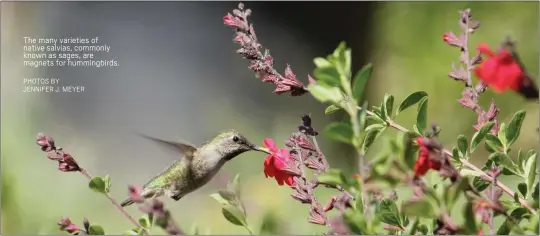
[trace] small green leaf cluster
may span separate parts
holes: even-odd
[[[240,196],[239,179],[239,175],[236,175],[233,181],[228,183],[227,188],[219,190],[218,193],[211,194],[210,196],[222,205],[222,213],[225,218],[231,223],[235,225],[242,226],[248,230],[248,232],[252,233],[248,225],[247,220],[247,216],[243,205]]]
[[[154,215],[151,213],[149,213],[139,217],[138,221],[139,223],[143,228],[134,228],[130,230],[125,231],[123,234],[124,235],[144,235],[144,230],[142,229],[150,230],[156,222]]]
[[[350,119],[344,122],[337,122],[329,124],[324,130],[326,137],[332,140],[350,144],[365,153],[370,146],[399,113],[417,104],[418,104],[417,119],[414,129],[417,134],[422,136],[427,127],[427,111],[428,97],[426,92],[420,91],[411,94],[404,99],[399,105],[394,115],[394,96],[386,94],[382,102],[379,106],[373,106],[371,111],[367,111],[368,107],[367,102],[359,103],[364,93],[364,89],[372,73],[373,68],[371,64],[368,64],[358,71],[353,79],[351,73],[351,49],[346,47],[345,43],[341,43],[336,50],[325,58],[315,58],[314,62],[317,67],[314,71],[316,83],[308,85],[308,90],[312,96],[321,102],[330,103],[325,112],[327,115],[340,110],[346,111]],[[366,121],[372,121],[369,127]]]
[[[326,113],[331,113],[341,109],[345,110],[350,117],[350,122],[338,122],[330,124],[323,131],[327,137],[333,140],[351,144],[357,148],[361,148],[362,144],[361,139],[361,133],[366,118],[365,109],[359,109],[359,101],[362,97],[364,88],[372,72],[372,67],[369,63],[357,73],[353,80],[351,70],[351,49],[346,47],[345,43],[341,43],[333,53],[325,58],[316,58],[314,61],[317,67],[314,71],[314,75],[316,82],[309,85],[308,90],[312,96],[321,102],[327,102],[331,105],[326,109]]]
[[[379,200],[367,202],[360,193],[364,187],[361,178],[346,177],[339,169],[331,169],[317,177],[319,182],[331,185],[338,185],[357,195],[354,207],[347,210],[343,217],[352,234],[377,234],[381,233],[418,234],[430,234],[436,229],[438,220],[451,215],[452,210],[457,207],[461,208],[465,223],[457,228],[460,234],[477,234],[482,225],[474,210],[478,201],[469,196],[484,191],[491,183],[482,179],[484,175],[495,167],[501,168],[502,175],[517,176],[523,181],[517,185],[517,190],[512,201],[500,200],[508,214],[495,213],[498,216],[507,217],[498,229],[498,233],[507,234],[511,232],[521,233],[530,231],[538,233],[538,217],[521,204],[521,200],[532,201],[534,207],[538,208],[537,152],[533,150],[526,151],[518,150],[517,154],[511,152],[512,145],[518,139],[525,116],[525,111],[518,111],[507,124],[503,123],[498,126],[493,122],[486,122],[470,139],[464,135],[459,135],[452,151],[451,164],[460,172],[460,178],[451,184],[443,182],[433,184],[424,190],[425,194],[413,200],[403,201],[400,208],[393,199],[385,197]],[[321,102],[330,104],[325,111],[327,115],[344,109],[349,118],[342,122],[335,122],[328,125],[323,132],[328,139],[353,145],[362,156],[388,126],[404,131],[387,140],[386,145],[372,160],[369,174],[370,184],[381,183],[393,188],[403,185],[405,179],[409,178],[418,156],[418,146],[411,141],[415,138],[422,136],[430,137],[441,132],[437,126],[428,131],[428,94],[423,91],[418,91],[406,96],[394,112],[394,97],[389,94],[385,95],[380,105],[374,106],[369,110],[366,102],[361,102],[364,88],[372,72],[371,64],[366,65],[352,78],[350,67],[351,63],[351,51],[342,43],[333,53],[325,58],[317,58],[313,61],[317,67],[314,72],[316,82],[307,87],[312,96]],[[483,141],[486,150],[491,153],[485,166],[478,170],[466,165]],[[410,132],[393,122],[404,110],[416,106],[416,121]],[[466,198],[466,204],[456,205],[460,195]],[[520,226],[522,219],[527,219],[529,223],[525,226]],[[382,231],[384,223],[388,227]],[[368,215],[376,216],[369,219]]]
[[[110,192],[111,184],[110,177],[111,176],[107,175],[102,178],[103,177],[93,177],[90,181],[88,187],[92,190],[99,193],[107,194]]]

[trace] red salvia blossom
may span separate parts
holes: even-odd
[[[441,163],[434,160],[430,159],[430,151],[428,146],[427,146],[423,137],[418,137],[416,140],[419,146],[420,146],[419,151],[419,155],[414,166],[414,172],[416,177],[418,177],[422,176],[426,174],[428,170],[432,169],[436,170],[440,170],[441,166]]]
[[[475,67],[474,72],[479,79],[493,88],[497,92],[502,92],[509,89],[515,91],[519,91],[523,84],[526,75],[523,70],[514,58],[508,49],[503,49],[496,53],[492,51],[487,44],[481,44],[476,48],[479,52],[487,56],[482,63]]]
[[[277,147],[272,139],[265,139],[264,144],[269,150],[272,154],[267,157],[264,162],[264,172],[266,177],[274,177],[279,185],[288,184],[286,185],[292,186],[294,183],[293,175],[290,174],[282,170],[287,166],[287,163],[293,161],[291,156],[289,150],[285,148],[279,149]]]

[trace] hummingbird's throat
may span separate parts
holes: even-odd
[[[224,157],[225,160],[228,161],[232,160],[232,159],[241,154],[245,152],[245,150],[235,150],[231,152],[226,154]]]

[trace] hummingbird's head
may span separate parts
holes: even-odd
[[[234,130],[229,130],[221,133],[215,138],[211,142],[223,156],[226,160],[230,160],[238,155],[248,151],[257,151],[261,152],[270,153],[268,149],[253,144],[246,139],[243,135],[238,132]]]

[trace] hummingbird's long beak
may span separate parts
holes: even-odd
[[[269,154],[271,154],[270,150],[268,148],[262,147],[255,145],[253,145],[251,146],[252,150],[262,152]]]

